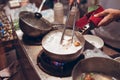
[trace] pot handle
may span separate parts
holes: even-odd
[[[35,18],[36,18],[40,19],[42,16],[42,14],[37,12],[35,14]]]

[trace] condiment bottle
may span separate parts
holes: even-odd
[[[70,14],[69,17],[67,25],[69,25],[66,27],[71,28],[72,28],[74,20],[75,13],[76,14],[78,19],[79,17],[79,12],[77,7],[73,6],[72,7],[69,14]]]
[[[58,1],[58,2],[54,4],[54,22],[59,24],[63,24],[64,20],[64,13],[63,4]]]

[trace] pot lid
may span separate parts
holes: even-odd
[[[27,11],[22,11],[19,16],[21,20],[27,24],[28,25],[37,29],[44,30],[50,30],[52,28],[50,23],[48,21],[41,17],[42,18],[36,18],[34,13]]]

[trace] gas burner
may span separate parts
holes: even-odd
[[[43,53],[39,55],[37,61],[40,68],[45,72],[51,75],[59,77],[66,77],[71,75],[72,70],[76,63],[82,59],[84,59],[84,56],[82,55],[77,59],[73,61],[69,62],[64,62],[56,61],[47,56],[44,52]]]
[[[23,34],[23,35],[22,39],[25,44],[34,45],[40,45],[42,40],[43,36],[35,37],[31,37]]]

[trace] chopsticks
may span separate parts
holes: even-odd
[[[64,27],[64,28],[60,42],[60,44],[62,44],[65,32],[66,31],[67,23],[69,19],[71,7],[69,4],[69,6],[68,10],[69,8],[66,20]]]
[[[74,18],[73,23],[72,35],[72,39],[71,43],[73,43],[73,38],[75,33],[74,33],[76,25],[76,21],[77,13],[76,11]],[[76,1],[74,4],[76,8],[78,7],[78,3]]]
[[[68,14],[66,20],[66,24],[65,22],[64,28],[60,42],[60,44],[62,44],[64,37],[67,25],[70,15],[71,7],[69,4],[69,9]],[[74,16],[73,24],[72,31],[72,36],[71,43],[73,43],[74,32],[75,30],[75,26],[77,14],[77,11]],[[73,5],[77,8],[78,8],[78,5],[77,0],[76,2],[75,0]]]

